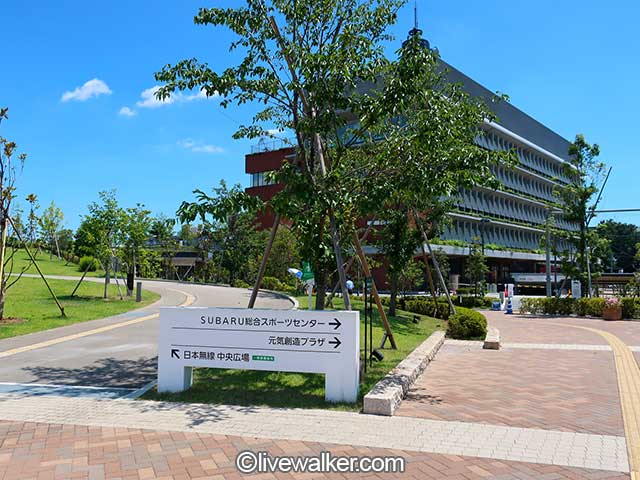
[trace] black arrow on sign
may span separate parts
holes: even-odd
[[[338,339],[340,338],[334,337],[334,340],[328,342],[329,344],[334,345],[334,349],[338,348],[341,344],[342,342]]]
[[[334,330],[336,330],[341,326],[341,322],[337,319],[339,318],[334,318],[334,321],[330,322],[329,321],[329,326],[330,325],[334,326]]]
[[[172,349],[171,352],[171,358],[175,358],[180,359],[179,350],[180,349]]]

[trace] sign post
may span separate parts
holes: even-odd
[[[160,309],[160,331],[158,365],[158,392],[177,392],[186,390],[192,385],[192,367],[318,373],[325,374],[325,399],[331,402],[356,402],[358,396],[360,349],[359,324],[359,312],[349,311],[323,311],[267,310],[223,308],[169,307]]]

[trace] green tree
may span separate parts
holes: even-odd
[[[562,263],[563,271],[566,275],[581,281],[583,288],[591,296],[588,286],[588,279],[589,269],[595,265],[589,249],[596,239],[593,231],[589,229],[589,224],[593,216],[591,203],[599,192],[599,186],[603,178],[605,167],[604,163],[598,161],[597,158],[600,154],[600,149],[597,144],[591,145],[586,141],[583,135],[577,135],[569,149],[570,161],[565,164],[565,173],[571,180],[570,184],[559,189],[555,192],[561,201],[564,219],[576,225],[578,231],[567,234],[567,239],[572,246],[572,250],[564,253]]]
[[[264,105],[250,125],[241,127],[234,136],[252,138],[263,136],[271,126],[295,132],[296,158],[289,169],[285,167],[279,176],[286,188],[271,205],[277,213],[290,220],[304,251],[321,250],[311,259],[318,278],[326,276],[325,256],[327,231],[341,283],[346,308],[350,308],[343,264],[342,238],[348,233],[350,218],[344,210],[345,190],[332,188],[340,178],[331,173],[340,161],[333,148],[341,143],[339,131],[345,123],[344,111],[352,110],[353,93],[362,82],[375,81],[385,61],[381,42],[389,38],[385,30],[395,20],[397,10],[406,0],[373,0],[367,3],[356,0],[329,0],[321,2],[314,0],[248,0],[245,6],[237,8],[202,8],[194,19],[197,24],[227,27],[235,35],[230,50],[242,50],[239,63],[221,72],[215,72],[206,64],[192,58],[165,67],[155,78],[164,84],[157,94],[161,98],[167,98],[173,91],[197,88],[209,95],[221,94],[223,106],[253,102]]]
[[[465,272],[474,288],[475,292],[475,296],[483,296],[485,292],[486,276],[489,271],[486,261],[486,257],[482,251],[481,245],[476,241],[475,241],[469,245],[470,252],[467,259],[466,272]]]
[[[12,235],[10,218],[12,214],[12,203],[15,197],[17,175],[21,171],[26,159],[26,154],[17,152],[17,143],[0,136],[0,320],[4,318],[4,309],[7,290],[17,282],[27,267],[21,271],[17,277],[12,278],[13,270],[13,260],[16,248],[7,249],[7,241]],[[0,108],[0,124],[8,118],[8,108]]]
[[[151,211],[147,210],[141,203],[135,206],[137,207],[128,208],[123,212],[122,219],[122,235],[121,258],[127,266],[128,274],[135,279],[137,272],[137,268],[138,262],[144,258],[144,253],[145,247],[149,238],[152,225]]]
[[[603,256],[599,258],[607,270],[615,272],[622,270],[626,272],[631,272],[635,271],[635,264],[636,244],[640,243],[640,230],[637,225],[613,221],[615,220],[607,220],[599,223],[595,230],[599,237],[609,241],[609,247]]]
[[[358,193],[351,196],[361,200],[358,208],[361,216],[400,204],[412,214],[424,241],[444,222],[447,213],[456,202],[460,188],[471,188],[477,185],[491,187],[497,184],[490,167],[498,163],[510,165],[518,162],[514,152],[490,151],[477,146],[476,139],[485,132],[481,127],[488,120],[497,120],[484,99],[472,97],[464,91],[462,85],[449,83],[437,52],[426,47],[418,32],[414,32],[399,51],[398,59],[389,65],[384,76],[384,83],[367,97],[362,98],[360,106],[361,146],[342,163],[341,176],[357,180],[358,185],[349,187],[350,192],[357,189]],[[504,97],[494,96],[494,102],[504,101]]]
[[[433,254],[435,257],[440,269],[446,285],[446,289],[450,290],[450,273],[451,269],[450,264],[449,257],[445,251],[441,248],[437,248],[433,250]],[[440,293],[443,287],[438,286],[437,289]]]
[[[26,200],[30,205],[28,219],[27,223],[28,227],[27,240],[32,246],[36,240],[37,229],[39,224],[39,219],[37,213],[37,211],[39,208],[38,200],[36,195],[32,193],[32,194],[27,195]]]
[[[150,232],[151,237],[156,247],[160,249],[160,253],[162,260],[164,278],[169,278],[172,272],[172,259],[179,248],[179,243],[175,235],[174,229],[177,221],[162,214],[154,218],[151,223]]]
[[[288,227],[278,229],[272,250],[265,272],[265,276],[274,277],[290,285],[295,285],[295,278],[288,272],[288,268],[299,268],[302,260],[299,249],[298,241],[292,231]]]
[[[399,205],[392,205],[379,217],[383,224],[377,235],[379,249],[386,259],[388,266],[387,271],[389,282],[390,297],[389,306],[389,316],[396,316],[396,302],[401,276],[403,272],[413,260],[416,250],[420,243],[419,233],[410,225],[410,217],[407,211]]]
[[[60,251],[69,254],[73,252],[74,246],[74,234],[73,230],[69,229],[61,229],[57,235],[58,244]]]
[[[404,297],[406,294],[406,292],[414,291],[419,284],[423,282],[423,270],[416,261],[410,261],[403,270],[400,275],[399,280],[399,285]]]
[[[118,205],[115,190],[99,192],[99,202],[92,202],[88,207],[89,213],[83,218],[76,237],[76,241],[82,251],[98,259],[105,270],[104,298],[108,297],[108,286],[112,269],[112,261],[117,254],[117,250],[123,243],[124,210]]]
[[[236,185],[229,189],[224,181],[220,181],[220,186],[213,189],[213,197],[200,190],[195,190],[196,202],[183,202],[177,211],[177,215],[181,222],[188,223],[198,218],[203,222],[204,226],[210,233],[218,247],[213,254],[219,257],[220,264],[228,274],[228,283],[233,287],[238,279],[245,281],[248,279],[248,273],[255,264],[255,259],[260,249],[262,235],[257,231],[256,218],[256,212],[261,203],[259,199],[246,194],[240,186]]]
[[[48,207],[43,212],[38,221],[41,232],[45,242],[48,246],[51,260],[55,251],[59,259],[60,257],[60,251],[58,243],[58,234],[62,226],[64,219],[63,211],[52,201]]]

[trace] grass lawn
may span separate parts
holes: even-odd
[[[436,330],[444,328],[442,321],[424,316],[417,325],[412,322],[413,314],[400,311],[398,316],[389,318],[399,350],[390,350],[388,341],[384,350],[384,361],[375,363],[368,370],[361,386],[358,404],[332,404],[324,401],[324,376],[320,374],[312,374],[214,369],[194,369],[194,383],[191,389],[185,392],[174,394],[159,394],[153,389],[142,398],[148,399],[200,403],[229,404],[248,406],[253,405],[265,405],[273,407],[324,408],[356,411],[362,409],[362,398],[372,387],[378,381],[392,369],[432,333]],[[379,345],[384,331],[376,311],[374,309],[374,345]],[[353,309],[360,309],[362,322],[364,319],[364,305],[362,301],[353,299]],[[301,308],[307,308],[307,296],[298,298]],[[343,306],[342,299],[336,299],[334,305],[338,310]],[[364,348],[364,326],[361,330],[361,348]]]
[[[63,259],[59,259],[54,255],[51,259],[48,252],[42,251],[36,257],[37,262],[44,275],[50,275],[81,276],[83,272],[78,271],[78,265],[68,262]],[[27,265],[31,262],[25,250],[19,250],[15,252],[13,272],[17,274]],[[103,276],[105,272],[101,271],[87,273],[87,276],[96,277]],[[38,272],[32,263],[25,273],[30,274],[37,274]],[[35,255],[34,251],[30,252]]]
[[[0,339],[54,328],[80,322],[107,317],[145,306],[159,299],[159,294],[143,290],[143,300],[140,304],[135,302],[135,297],[120,300],[115,284],[110,284],[109,299],[102,299],[104,284],[85,281],[79,288],[75,297],[71,298],[70,295],[76,283],[75,281],[49,280],[51,286],[65,309],[66,317],[61,317],[58,309],[42,280],[38,278],[27,278],[23,277],[12,287],[8,290],[5,308],[5,318],[15,318],[25,320],[19,323],[0,323]]]

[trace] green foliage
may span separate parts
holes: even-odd
[[[136,268],[138,263],[144,255],[144,251],[149,237],[152,225],[151,211],[144,208],[144,205],[138,203],[137,207],[129,208],[122,212],[121,226],[122,232],[122,243],[119,249],[119,258],[127,265],[129,273],[136,274]]]
[[[94,258],[89,256],[85,256],[80,259],[78,265],[78,271],[83,272],[87,271],[90,272],[96,272],[99,266],[98,261]]]
[[[89,214],[84,216],[76,234],[76,253],[83,256],[85,255],[92,256],[98,259],[106,269],[110,269],[111,261],[115,254],[118,247],[123,241],[123,230],[124,212],[117,202],[115,190],[99,192],[99,202],[94,202],[89,205]]]
[[[55,204],[53,200],[50,205],[44,211],[39,219],[39,224],[42,234],[51,254],[56,251],[56,242],[58,233],[61,228],[64,217],[63,212]]]
[[[437,302],[437,309],[432,298],[428,297],[408,297],[405,299],[400,299],[398,305],[400,309],[410,312],[428,316],[445,320],[449,319],[450,311],[448,303],[440,301]]]
[[[447,331],[447,335],[452,338],[465,340],[482,339],[486,336],[487,330],[487,319],[479,312],[461,307],[458,307],[456,314],[449,318]]]
[[[564,220],[578,225],[578,233],[569,233],[565,234],[567,241],[573,246],[572,251],[563,253],[562,268],[565,275],[572,278],[580,279],[583,285],[583,291],[587,292],[587,259],[590,259],[589,265],[596,276],[600,267],[593,259],[598,255],[589,255],[587,248],[592,248],[599,243],[597,233],[589,230],[589,223],[592,217],[591,203],[599,192],[599,186],[604,174],[605,165],[597,161],[600,151],[598,144],[591,145],[587,143],[583,135],[577,135],[569,150],[570,162],[565,165],[565,174],[573,181],[568,185],[556,190],[556,194],[561,201]]]
[[[376,234],[377,244],[381,252],[387,260],[387,274],[389,279],[390,297],[389,314],[394,317],[396,306],[396,299],[399,287],[400,277],[409,264],[413,262],[414,254],[420,243],[421,235],[410,223],[410,213],[400,205],[389,205],[381,215],[382,227]]]
[[[252,285],[251,285],[243,280],[239,279],[241,280],[236,280],[235,285],[233,285],[237,288],[242,288],[247,289],[252,288]]]
[[[199,190],[194,190],[196,202],[183,202],[176,213],[182,223],[189,223],[199,217],[202,222],[201,234],[210,250],[204,253],[210,256],[215,264],[219,265],[218,273],[224,281],[234,286],[239,279],[246,283],[254,279],[260,256],[263,250],[265,236],[263,232],[258,232],[256,222],[256,212],[261,204],[260,200],[245,193],[240,186],[236,185],[229,189],[224,181],[220,181],[220,186],[213,189],[214,195],[210,196]]]
[[[280,281],[278,278],[272,277],[263,277],[261,288],[268,290],[270,290],[287,293],[294,294],[296,293],[297,289]]]
[[[564,316],[575,315],[579,317],[602,317],[605,302],[605,298],[582,298],[578,299],[568,298],[557,298],[553,297],[549,298],[542,297],[540,298],[522,298],[520,312],[536,315],[557,315]],[[640,299],[636,298],[622,298],[623,319],[640,318]]]
[[[608,241],[606,248],[602,255],[598,256],[606,270],[616,272],[621,269],[625,272],[634,272],[640,264],[636,259],[636,245],[640,243],[640,228],[633,224],[623,223],[612,220],[607,220],[599,223],[596,229],[598,236]]]
[[[498,299],[491,297],[462,296],[457,297],[452,297],[452,301],[457,305],[467,308],[491,308],[494,301]]]
[[[489,271],[486,261],[486,258],[479,243],[472,243],[470,246],[470,252],[467,258],[466,271],[466,275],[468,276],[470,281],[474,286],[475,295],[484,295],[484,289],[486,282],[486,276]]]
[[[288,272],[288,268],[296,268],[300,265],[302,260],[299,243],[292,231],[286,225],[281,225],[277,232],[269,259],[265,271],[265,276],[275,277],[285,284],[295,284],[296,279]],[[267,238],[265,235],[264,241],[266,244]]]

